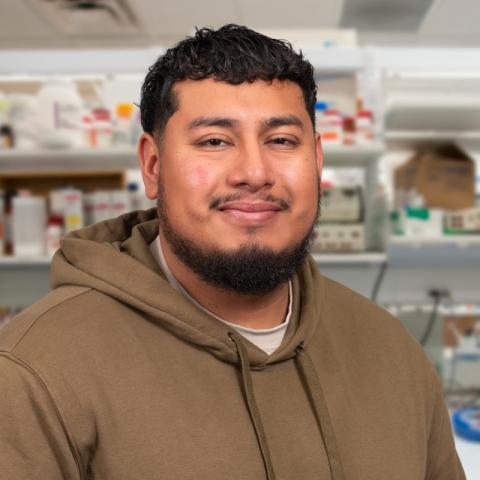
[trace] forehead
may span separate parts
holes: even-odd
[[[224,82],[211,79],[200,80],[185,80],[174,84],[174,93],[177,98],[178,108],[174,115],[187,119],[193,117],[203,115],[225,115],[238,118],[241,122],[242,118],[261,117],[279,114],[283,115],[290,114],[306,117],[308,116],[306,109],[302,90],[298,84],[287,80],[274,80],[270,82],[259,80],[249,83],[245,82],[238,85],[234,85]]]

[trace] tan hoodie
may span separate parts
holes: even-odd
[[[147,247],[159,230],[154,210],[134,213],[77,231],[65,239],[52,264],[51,279],[54,290],[0,330],[0,478],[7,480],[107,479],[116,480],[179,479],[184,480],[297,480],[301,479],[368,480],[453,480],[465,478],[454,449],[448,414],[444,408],[439,380],[423,352],[398,321],[361,296],[322,276],[311,258],[294,279],[292,319],[281,347],[269,356],[187,300],[167,283]]]

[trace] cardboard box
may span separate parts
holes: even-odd
[[[474,340],[476,344],[478,339],[478,353],[480,353],[480,317],[472,315],[470,316],[464,316],[460,317],[452,316],[443,316],[443,346],[456,348],[460,346],[459,344],[462,338]]]
[[[399,207],[411,205],[420,206],[427,208],[441,208],[451,210],[464,209],[473,207],[475,203],[475,163],[470,157],[455,145],[446,145],[439,147],[420,151],[404,164],[395,170],[394,175],[395,197],[395,206]],[[420,196],[423,201],[423,205],[418,205]]]

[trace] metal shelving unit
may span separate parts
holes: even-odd
[[[314,258],[319,265],[338,266],[352,266],[373,265],[377,265],[387,261],[387,254],[380,252],[368,252],[364,253],[314,253],[312,254]]]
[[[134,148],[114,148],[102,149],[57,150],[52,150],[42,149],[32,151],[24,150],[6,150],[0,151],[0,174],[13,173],[48,172],[54,171],[59,173],[66,172],[90,172],[101,171],[103,172],[123,170],[133,168],[138,168],[138,162],[136,152]]]
[[[324,145],[324,167],[328,168],[347,167],[369,167],[371,162],[376,162],[381,155],[385,152],[385,146],[380,143],[373,143],[370,145],[350,146],[346,145]]]

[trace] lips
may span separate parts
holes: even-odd
[[[222,204],[218,209],[229,222],[239,225],[254,226],[260,226],[280,213],[284,209],[275,202],[259,201],[250,202],[246,201],[234,201]]]
[[[221,211],[231,210],[235,210],[243,212],[258,212],[279,211],[283,209],[277,204],[272,202],[260,201],[253,202],[237,201],[234,202],[228,202],[220,206],[219,209]]]

